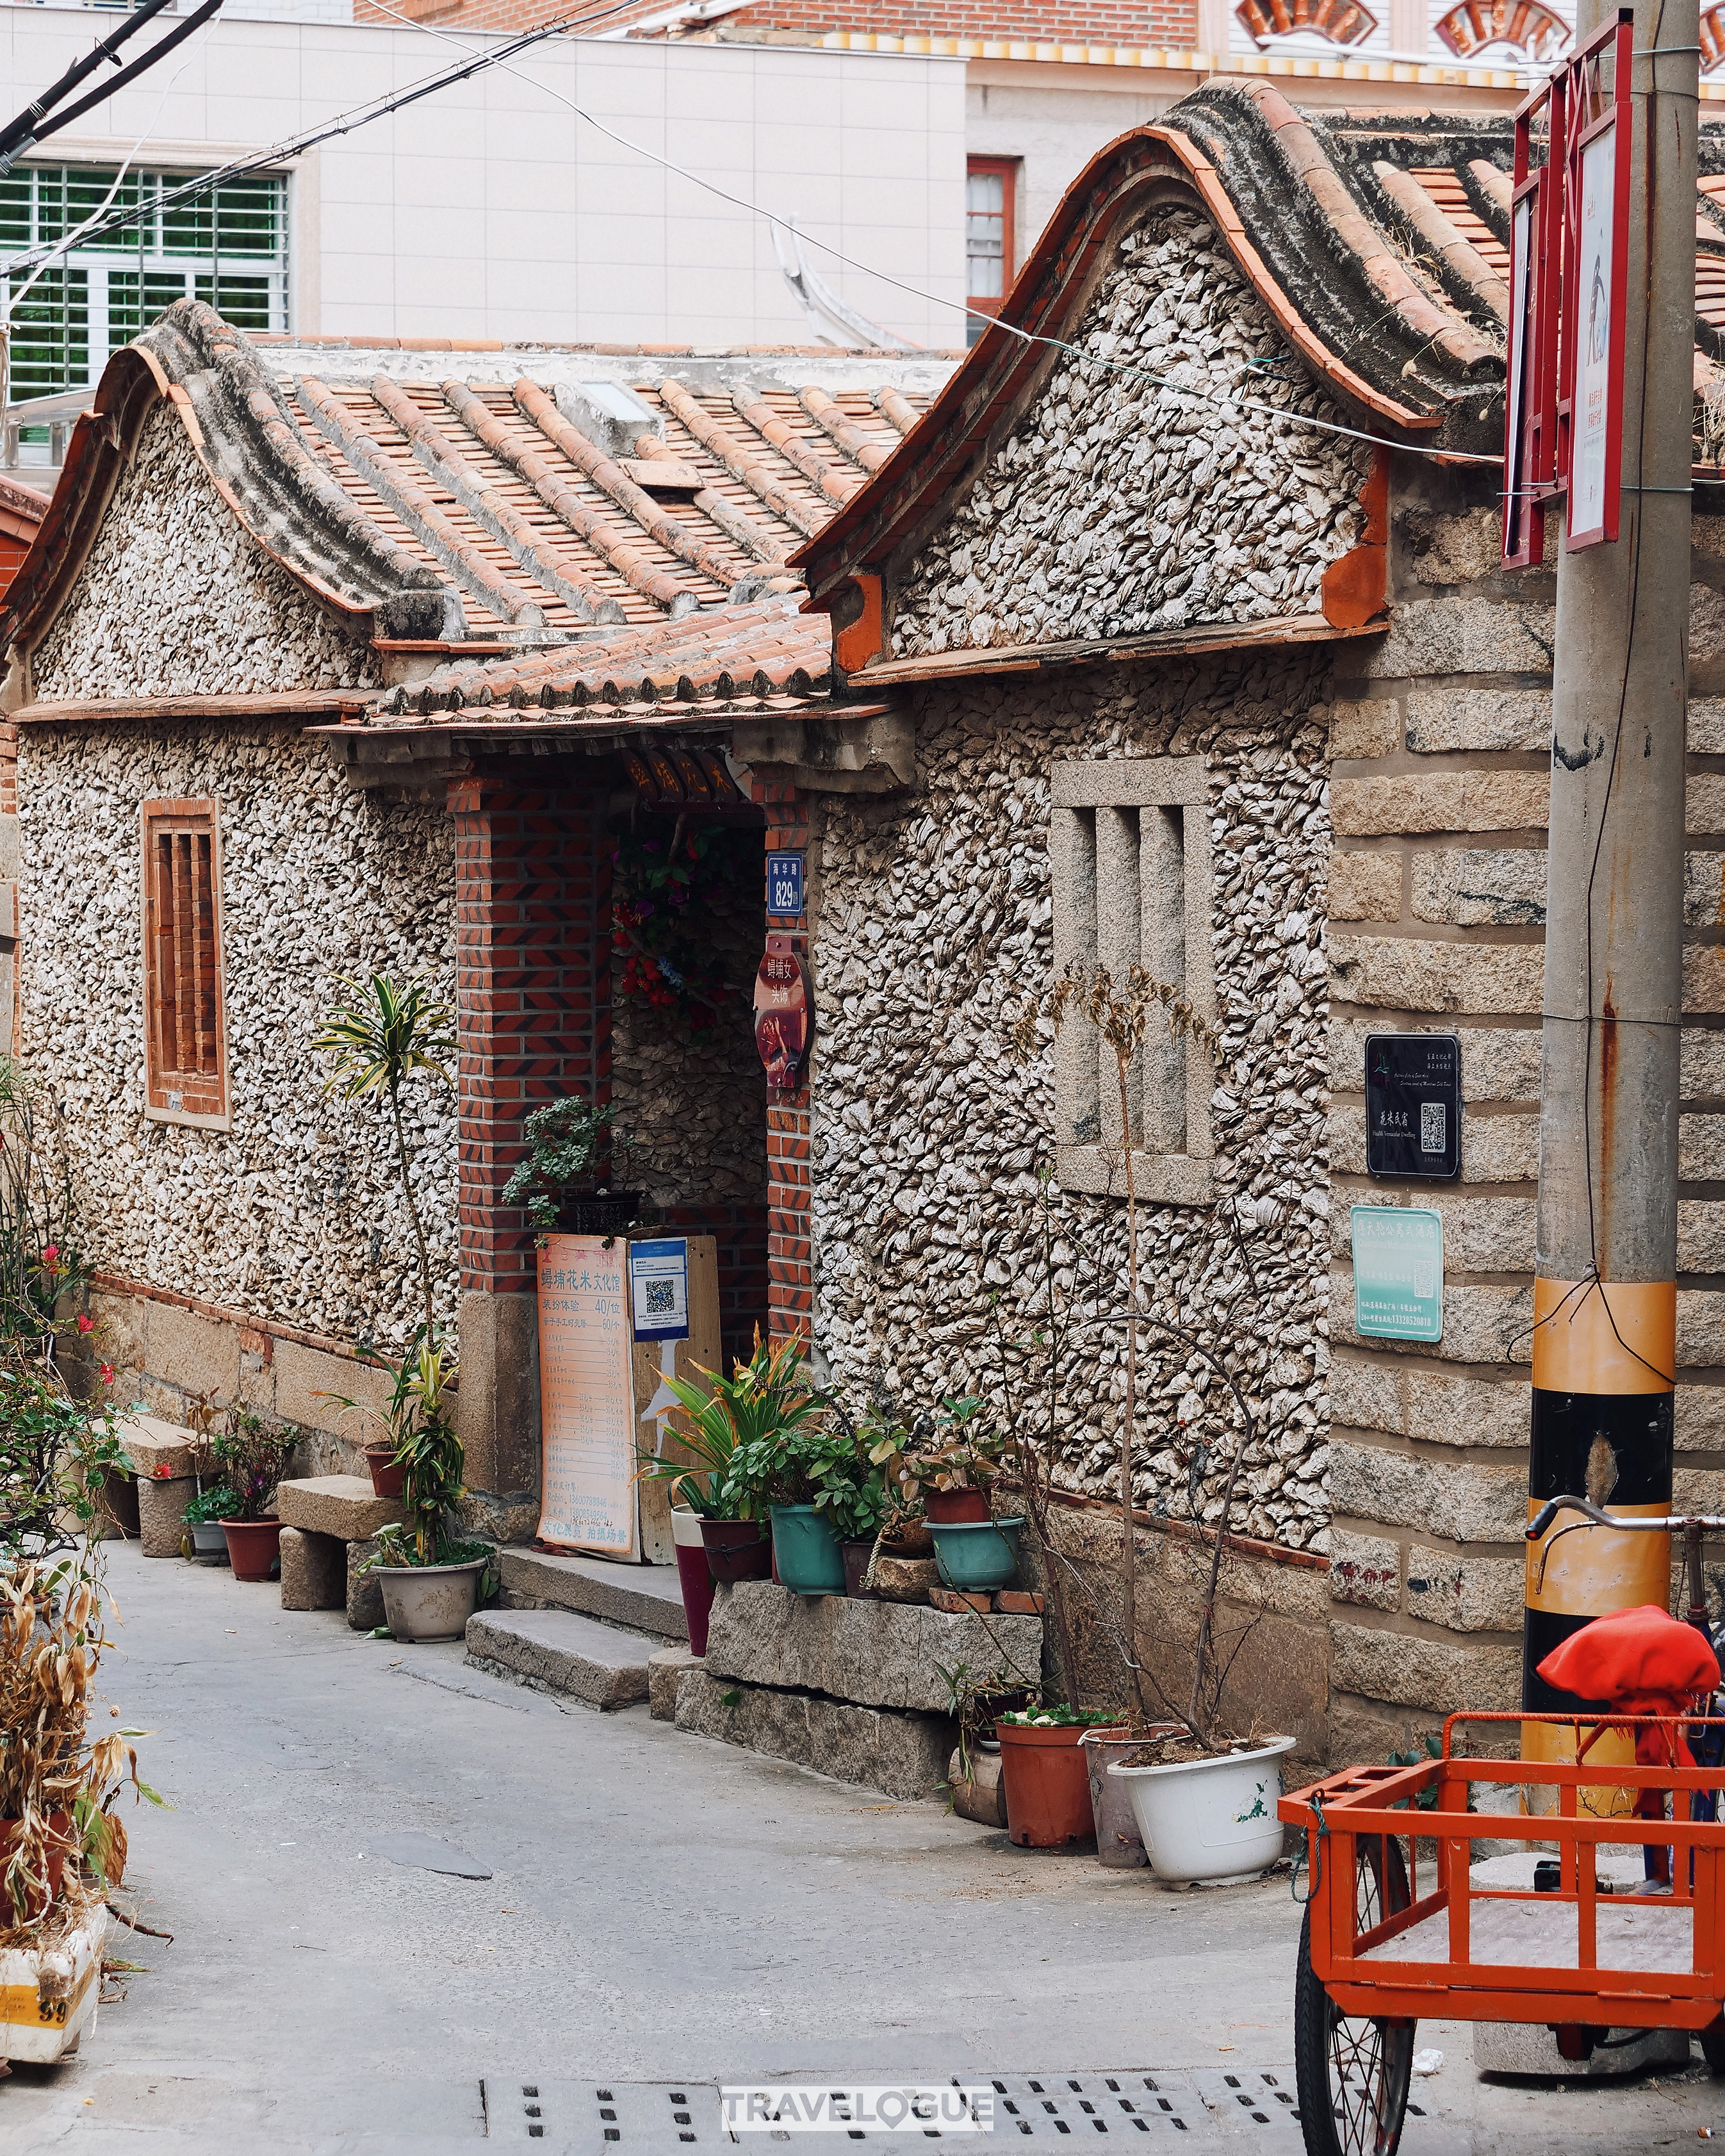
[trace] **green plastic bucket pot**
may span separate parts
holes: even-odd
[[[843,1595],[846,1589],[842,1550],[827,1523],[811,1505],[772,1507],[771,1511],[773,1546],[779,1583],[788,1590],[803,1595]]]
[[[956,1591],[987,1592],[1008,1585],[1018,1573],[1013,1537],[1024,1522],[1020,1517],[977,1523],[930,1523],[942,1581]]]

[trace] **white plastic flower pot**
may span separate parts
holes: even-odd
[[[1281,1855],[1284,1831],[1276,1808],[1282,1792],[1281,1758],[1295,1746],[1295,1738],[1282,1736],[1252,1750],[1204,1760],[1154,1766],[1108,1765],[1108,1775],[1126,1783],[1151,1869],[1166,1881],[1223,1884],[1251,1879],[1276,1861]]]
[[[100,1985],[101,1949],[108,1920],[106,1910],[98,1902],[48,1948],[0,1951],[0,2059],[50,2066],[77,2050],[84,2034],[95,2025]]]

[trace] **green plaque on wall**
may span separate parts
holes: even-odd
[[[1350,1210],[1354,1271],[1355,1330],[1362,1336],[1435,1342],[1442,1337],[1442,1217],[1433,1209],[1354,1205]]]

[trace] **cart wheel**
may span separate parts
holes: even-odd
[[[1300,2112],[1307,2156],[1396,2156],[1408,2103],[1416,2024],[1412,2021],[1343,2017],[1331,2000],[1311,1966],[1309,1909],[1301,1929],[1295,1999],[1295,2055]],[[1356,1882],[1357,1922],[1362,1931],[1409,1905],[1409,1894],[1402,1854],[1394,1840],[1360,1840]]]
[[[1725,2076],[1725,2014],[1722,2015],[1712,2023],[1697,2033],[1707,2064],[1715,2076]]]

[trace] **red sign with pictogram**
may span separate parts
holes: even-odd
[[[767,1075],[769,1092],[793,1092],[802,1084],[814,1041],[814,1008],[811,977],[805,960],[794,948],[790,936],[769,935],[757,976],[753,1000],[757,1048]]]

